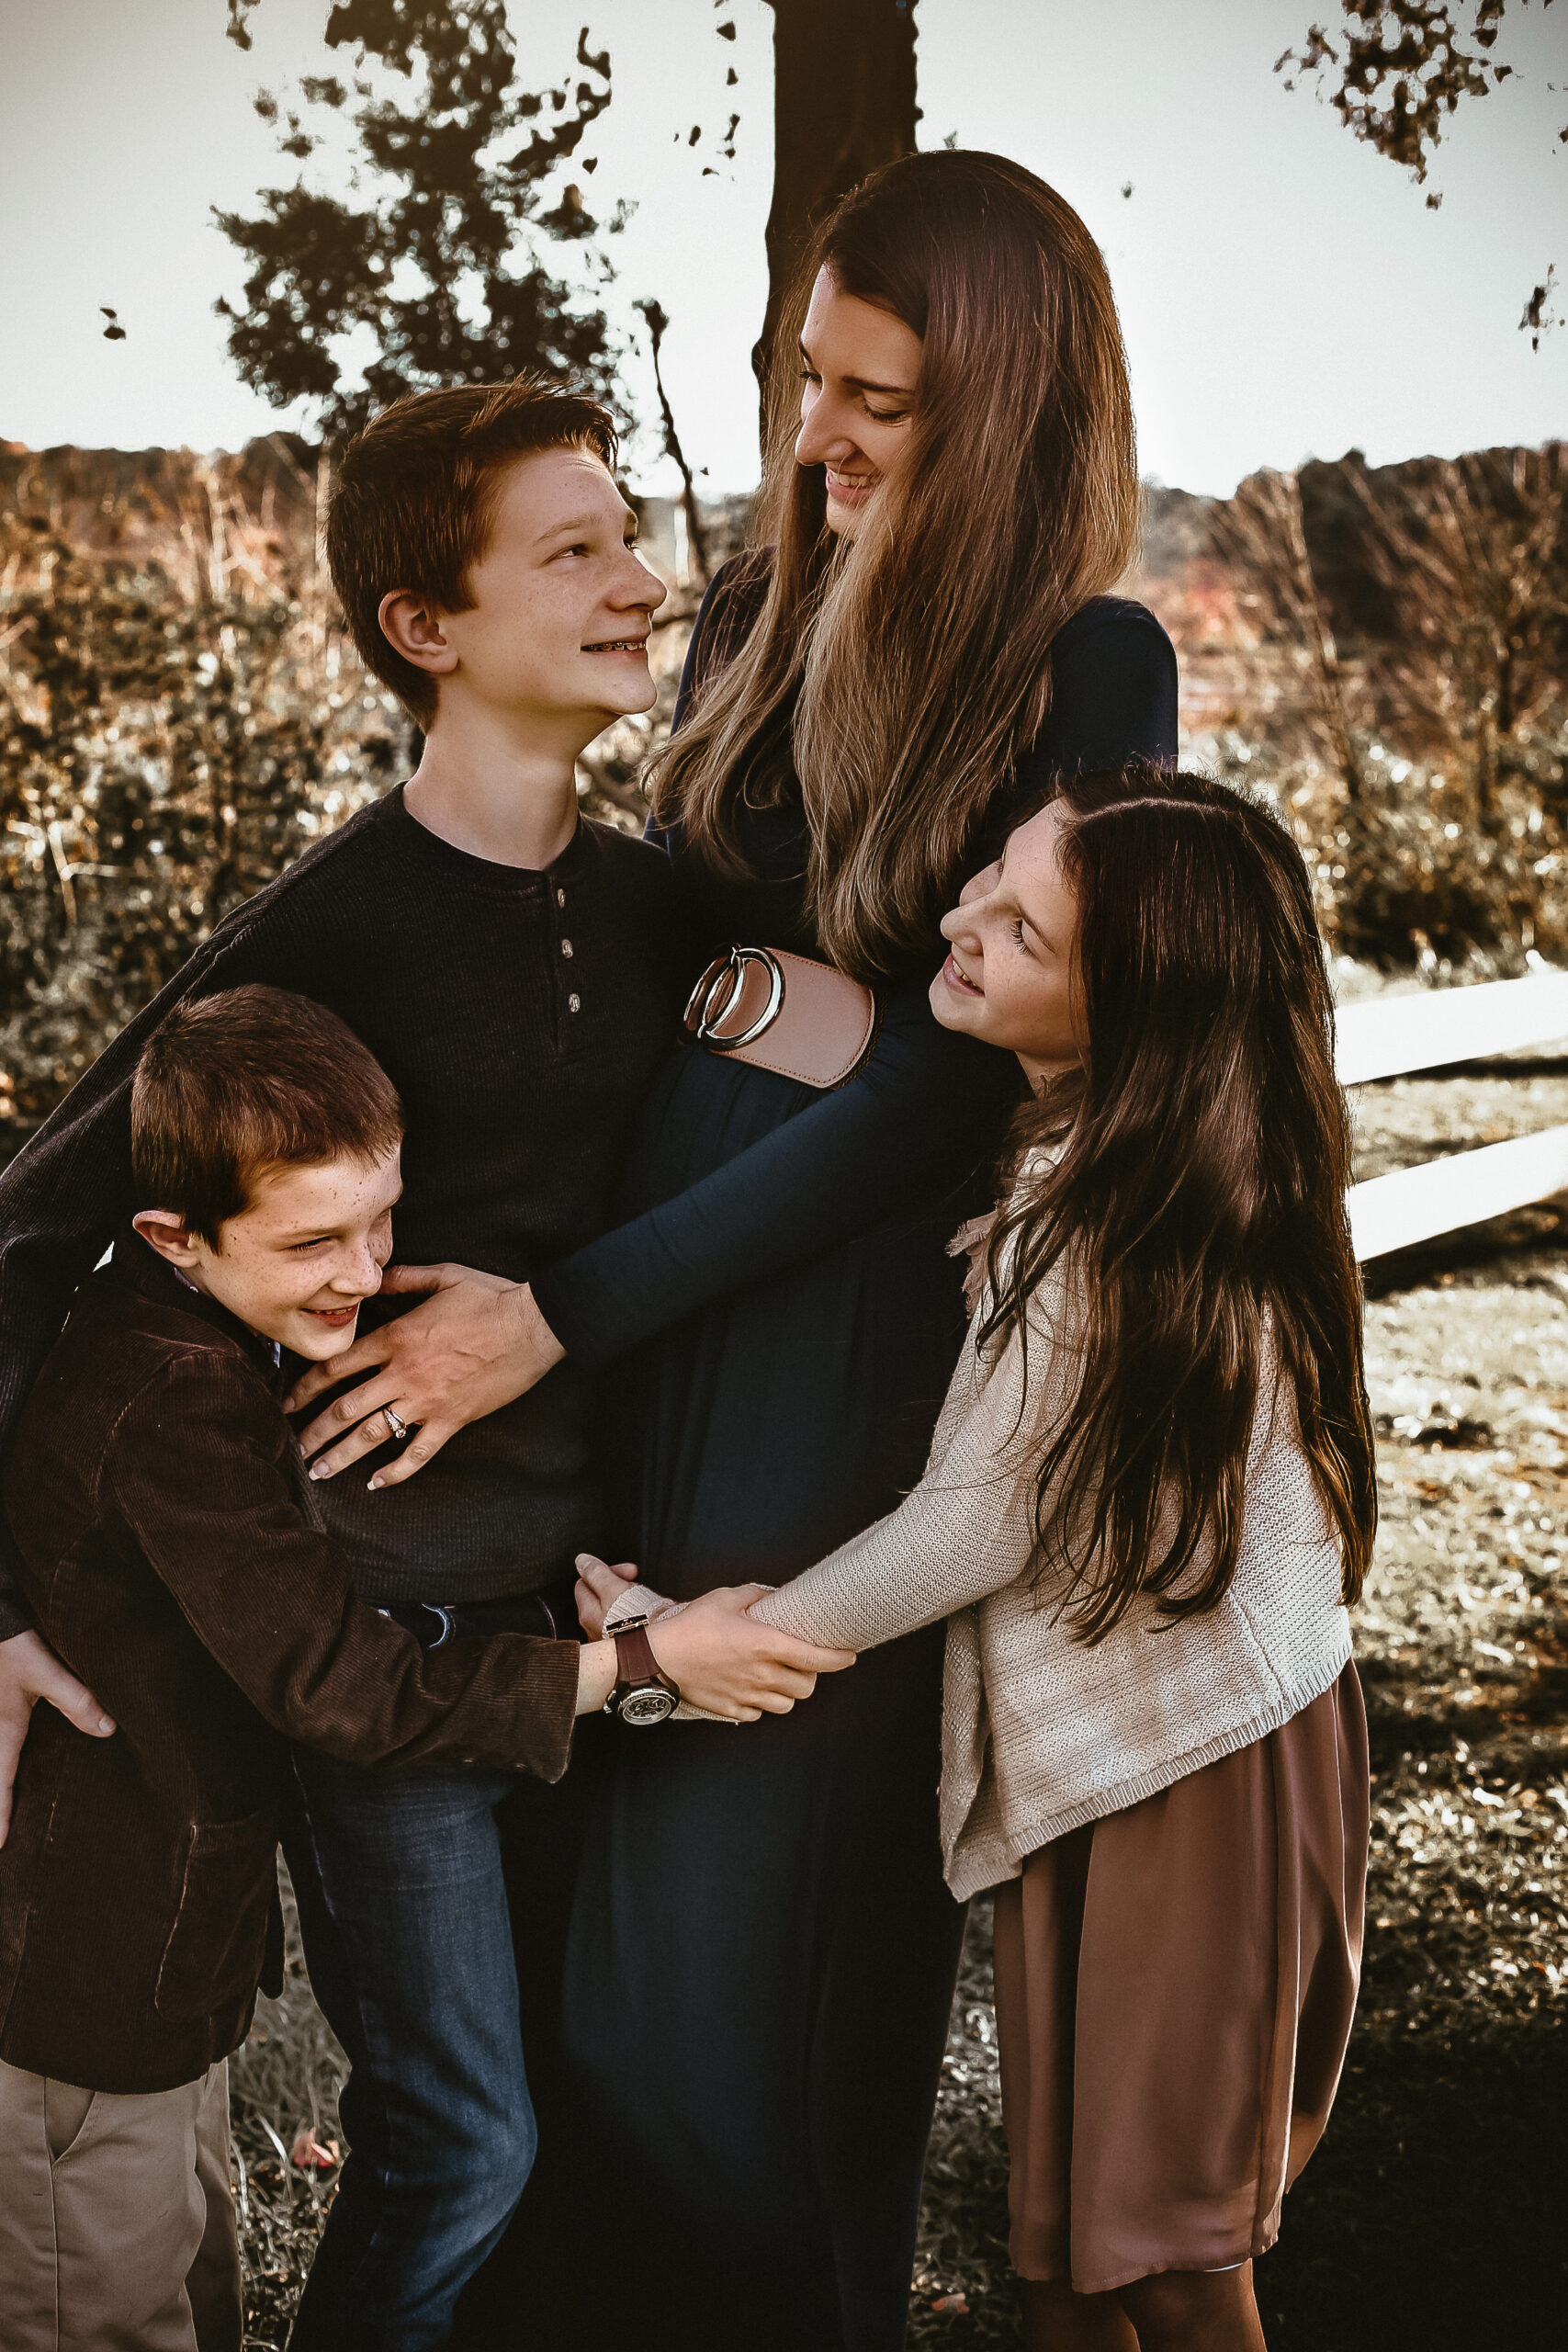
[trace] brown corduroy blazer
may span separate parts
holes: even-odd
[[[13,2065],[105,2092],[152,2092],[194,2079],[245,2037],[263,1975],[276,1990],[282,1954],[275,1861],[292,1738],[359,1764],[462,1760],[558,1778],[567,1765],[575,1713],[578,1645],[507,1633],[424,1651],[412,1635],[354,1596],[347,1560],[313,1520],[269,1347],[213,1302],[187,1288],[132,1234],[84,1289],[29,1396],[4,1474],[3,1495],[39,1630],[118,1721],[112,1738],[89,1739],[47,1705],[37,1707],[19,1770],[12,1829],[0,1853],[0,2056]]]

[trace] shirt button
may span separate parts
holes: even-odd
[[[568,1001],[570,1012],[576,1013],[581,1010],[581,1001],[580,995],[572,992]]]
[[[558,907],[564,910],[566,903],[566,894],[563,888],[558,887],[556,894]]]
[[[572,957],[574,952],[572,944],[570,939],[562,939],[560,945],[560,951],[563,957],[569,959]]]

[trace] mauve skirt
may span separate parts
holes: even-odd
[[[1267,2251],[1278,2234],[1281,2201],[1321,2137],[1339,2079],[1359,1985],[1371,1822],[1365,1707],[1353,1665],[1334,1686],[1276,1732],[1125,1810],[1086,1826],[1040,1849],[996,1895],[995,1972],[1002,2098],[1010,2159],[1011,2261],[1025,2279],[1063,2280],[1084,2294],[1111,2290],[1157,2271],[1223,2269]]]

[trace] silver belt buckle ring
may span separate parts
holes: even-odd
[[[453,1636],[455,1630],[453,1607],[446,1605],[422,1602],[418,1605],[436,1620],[440,1629],[434,1638],[425,1645],[429,1650],[445,1645]]]
[[[761,1037],[776,1020],[784,1001],[784,981],[781,965],[769,948],[735,945],[713,962],[700,977],[687,1004],[685,1017],[699,1043],[723,1054],[748,1046]],[[739,999],[749,964],[761,965],[769,979],[769,999],[761,1015],[739,1035],[724,1035],[718,1025]]]

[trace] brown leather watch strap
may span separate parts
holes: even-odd
[[[645,1622],[614,1633],[616,1648],[618,1677],[610,1702],[612,1710],[626,1721],[649,1723],[662,1719],[682,1700],[679,1686],[660,1666],[651,1646]],[[670,1706],[637,1708],[639,1694],[657,1693],[669,1694]]]

